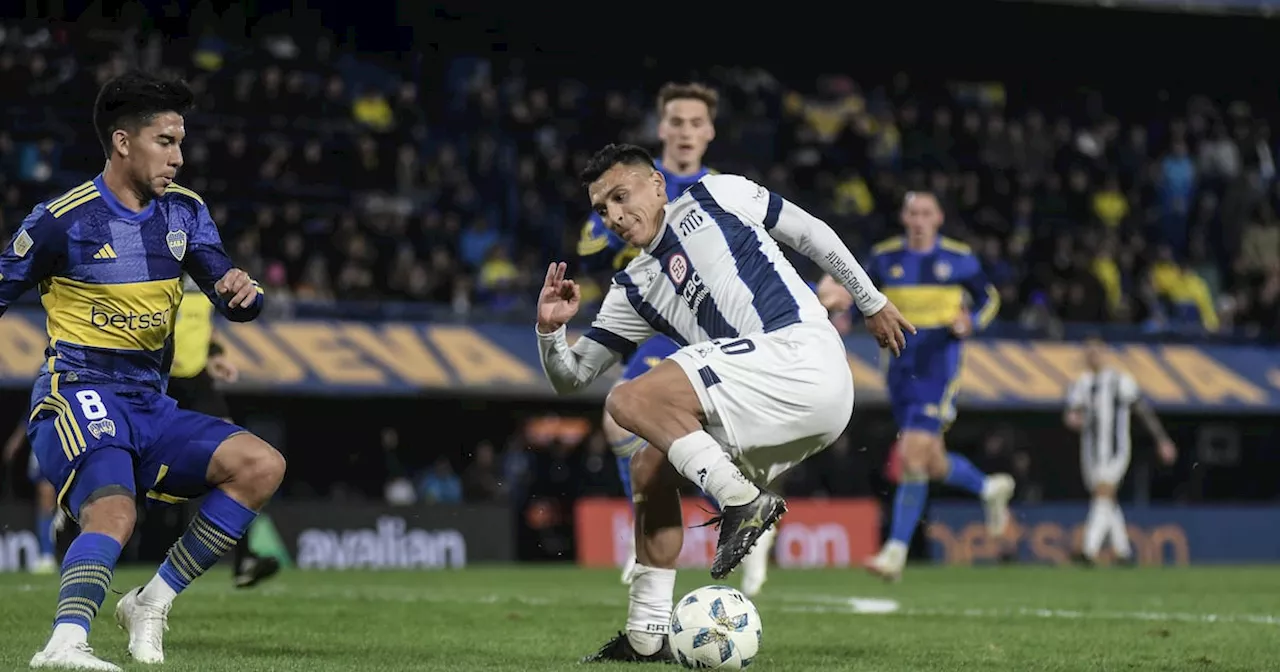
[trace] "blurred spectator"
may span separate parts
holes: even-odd
[[[440,457],[433,465],[419,480],[419,490],[422,500],[430,504],[458,504],[462,502],[463,496],[463,490],[462,483],[447,458]]]
[[[501,478],[500,467],[496,459],[493,444],[487,441],[483,441],[476,446],[472,461],[467,467],[463,475],[463,495],[466,500],[479,502],[496,501],[502,497],[505,491]]]

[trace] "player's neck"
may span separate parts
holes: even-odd
[[[669,158],[665,153],[662,158],[662,164],[664,169],[671,174],[681,177],[689,177],[696,174],[702,170],[702,166],[700,161],[694,162],[680,162]]]
[[[134,212],[140,212],[149,204],[151,199],[143,194],[133,186],[131,181],[124,173],[122,169],[108,161],[103,171],[103,182],[114,197],[122,206]]]
[[[909,250],[915,252],[930,252],[936,247],[937,241],[937,236],[914,238],[909,235],[906,238],[906,245]]]

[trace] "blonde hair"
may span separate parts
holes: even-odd
[[[718,109],[719,95],[717,91],[700,83],[685,83],[667,82],[659,91],[657,98],[657,109],[660,115],[664,114],[666,105],[674,100],[691,99],[703,102],[708,108],[709,117],[714,120]]]

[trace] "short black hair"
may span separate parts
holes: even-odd
[[[646,150],[639,146],[628,144],[610,144],[597,151],[579,175],[582,185],[588,186],[599,179],[606,172],[615,165],[619,164],[639,166],[644,165],[656,170],[656,166],[652,157]]]
[[[185,116],[194,106],[194,93],[186,83],[180,80],[168,80],[136,70],[127,72],[106,82],[99,92],[94,105],[93,118],[94,127],[106,155],[110,158],[112,150],[112,134],[121,129],[133,131],[146,125],[157,115],[167,112],[174,112]]]

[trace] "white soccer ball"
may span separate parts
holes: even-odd
[[[679,600],[673,611],[670,626],[670,642],[678,660],[685,668],[708,669],[742,669],[748,667],[759,651],[762,635],[762,623],[755,605],[739,591],[728,586],[716,585],[696,589]]]

